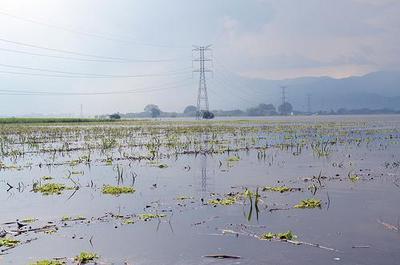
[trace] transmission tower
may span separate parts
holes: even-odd
[[[286,91],[286,86],[281,86],[282,94],[282,106],[285,106],[286,100],[286,93],[285,89]]]
[[[281,112],[282,115],[287,115],[288,113],[286,103],[286,86],[280,86],[282,95],[281,98],[282,99]]]
[[[310,114],[312,113],[311,104],[311,94],[307,94],[307,113]]]
[[[196,118],[199,120],[204,112],[209,112],[209,105],[207,92],[206,77],[206,72],[212,72],[212,70],[207,68],[206,62],[212,62],[211,58],[207,57],[206,53],[211,51],[211,44],[206,46],[193,46],[193,52],[196,52],[196,57],[194,57],[193,62],[199,62],[199,69],[192,70],[195,72],[199,72],[199,82],[197,102],[197,113]]]

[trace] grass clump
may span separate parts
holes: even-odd
[[[8,247],[10,248],[14,247],[20,243],[20,241],[12,238],[1,238],[0,241],[0,247]]]
[[[166,168],[169,166],[166,164],[160,164],[159,163],[158,168],[164,169],[162,168]]]
[[[303,200],[298,204],[293,207],[296,208],[303,208],[301,209],[308,208],[320,208],[321,206],[321,201],[319,199],[315,199],[311,198],[313,199],[307,199]]]
[[[38,184],[34,185],[33,190],[35,192],[39,192],[43,194],[44,195],[59,195],[61,194],[63,190],[69,189],[73,189],[73,187],[67,187],[66,185],[58,183],[45,183],[47,184],[40,185]]]
[[[86,217],[82,216],[70,217],[72,216],[63,216],[61,220],[61,221],[65,222],[70,221],[81,221],[86,220]]]
[[[86,264],[90,262],[93,262],[99,258],[99,257],[96,253],[88,252],[82,252],[77,256],[75,256],[74,260],[79,264]]]
[[[193,197],[185,196],[180,196],[175,199],[177,200],[181,200],[179,201],[188,200],[195,199]]]
[[[55,260],[41,260],[39,261],[34,262],[36,263],[32,263],[29,265],[62,265],[66,264],[65,261]]]
[[[135,192],[135,189],[131,187],[123,186],[117,186],[105,185],[104,187],[103,185],[102,193],[105,194],[118,195],[122,194],[131,193]]]
[[[37,218],[29,217],[27,218],[25,218],[20,221],[23,223],[33,223],[37,221],[38,219]]]
[[[236,202],[236,198],[232,197],[227,197],[223,199],[216,198],[218,199],[213,199],[208,201],[208,204],[217,205],[222,205],[226,206],[235,204]]]
[[[141,220],[146,221],[156,218],[162,218],[166,216],[165,214],[158,214],[142,213],[144,214],[140,214],[139,217]]]
[[[266,186],[268,187],[264,187],[263,190],[264,191],[280,192],[281,193],[292,191],[292,188],[291,188],[284,186],[278,186],[272,187]]]
[[[288,231],[284,233],[272,233],[270,232],[262,234],[260,237],[261,240],[270,240],[274,239],[283,240],[292,240],[298,237],[292,233],[292,231],[288,230],[290,231]]]
[[[236,156],[232,156],[228,158],[228,162],[235,162],[240,161],[240,157]]]

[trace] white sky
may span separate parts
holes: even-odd
[[[162,110],[182,111],[185,106],[195,102],[196,96],[197,77],[191,74],[192,44],[213,44],[216,73],[229,70],[242,76],[267,79],[278,79],[305,76],[330,76],[339,78],[383,70],[398,70],[400,66],[400,1],[395,0],[204,0],[145,0],[1,0],[0,5],[0,65],[0,89],[16,91],[46,91],[75,93],[135,90],[148,90],[144,93],[85,96],[44,96],[8,95],[0,94],[0,115],[17,115],[33,113],[79,113],[81,103],[86,114],[141,111],[147,103],[158,104]],[[133,63],[90,62],[30,55],[13,52],[8,50],[57,56],[87,58],[69,54],[17,45],[3,40],[83,53],[111,57],[154,60],[163,59],[175,59],[170,62]],[[54,73],[15,68],[9,66],[40,68],[55,71],[113,75],[157,74],[171,72],[179,72],[173,76],[130,78],[67,78],[23,75],[9,73],[17,72],[58,75]],[[217,101],[212,108],[219,107]]]

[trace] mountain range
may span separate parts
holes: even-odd
[[[291,103],[295,110],[303,111],[307,111],[308,105],[308,95],[310,95],[310,103],[312,111],[326,110],[324,111],[335,110],[342,108],[353,109],[367,108],[374,109],[391,108],[389,109],[400,110],[400,72],[392,71],[381,71],[367,74],[363,76],[354,76],[346,78],[337,79],[329,77],[304,77],[291,79],[277,80],[253,79],[231,75],[224,84],[220,81],[211,84],[212,89],[226,94],[227,103],[235,101],[234,105],[240,107],[254,105],[258,103],[273,103],[276,107],[281,103],[282,93],[281,87],[285,86],[286,101]],[[226,88],[230,89],[231,93],[226,93]]]

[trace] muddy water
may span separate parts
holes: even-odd
[[[99,254],[101,264],[356,264],[398,264],[400,257],[399,207],[400,199],[400,170],[397,164],[400,160],[400,118],[395,115],[375,118],[339,118],[313,121],[298,118],[268,122],[265,126],[282,126],[282,132],[247,132],[240,137],[258,138],[256,143],[243,150],[215,153],[184,154],[165,156],[154,162],[148,160],[114,159],[110,164],[103,161],[111,152],[116,159],[120,154],[117,147],[105,155],[98,150],[93,151],[92,163],[75,165],[65,164],[55,165],[57,161],[69,161],[86,154],[86,150],[69,152],[52,160],[50,154],[38,152],[14,159],[5,155],[1,160],[7,165],[21,165],[21,168],[8,168],[0,170],[0,223],[13,235],[17,229],[16,224],[3,224],[30,217],[39,219],[27,227],[40,228],[51,222],[59,228],[55,233],[29,232],[14,236],[21,241],[35,239],[0,254],[0,264],[27,264],[42,259],[65,257],[67,262],[72,263],[72,258],[83,250]],[[44,195],[31,191],[33,183],[43,176],[53,176],[51,181],[73,186],[77,182],[80,189],[63,191],[61,195]],[[229,193],[242,193],[246,188],[253,191],[260,190],[259,212],[247,199],[239,198],[234,205],[213,205],[207,203],[210,199],[223,198]],[[282,241],[263,241],[255,237],[267,232],[280,232],[292,231],[303,244],[298,245]],[[117,196],[103,194],[101,190],[104,184],[134,186],[136,193]],[[323,139],[330,140],[339,138],[336,143],[329,146],[327,154],[320,157],[310,145]],[[294,205],[307,198],[321,199],[322,208],[308,209],[294,209]],[[285,193],[261,191],[264,186],[284,186],[302,189]],[[239,255],[241,259],[216,259],[204,257],[211,254]],[[144,221],[137,217],[143,213],[161,214],[165,217]],[[65,222],[61,221],[63,216],[84,216],[86,220]],[[203,142],[212,138],[212,133],[203,132],[198,140]],[[116,164],[124,171],[123,180],[116,177]],[[125,152],[147,153],[143,148],[133,149],[126,148]],[[293,123],[302,124],[299,128],[284,130]],[[270,145],[260,157],[260,149],[266,142]],[[221,140],[233,136],[221,131]],[[134,223],[126,223],[122,217],[130,216]],[[252,126],[250,120],[246,125],[233,123],[228,126]],[[41,161],[55,164],[47,166],[38,166]],[[315,124],[323,126],[323,130],[315,131]],[[232,156],[239,157],[238,161],[228,162]],[[296,144],[306,141],[300,151]],[[123,124],[124,129],[137,125]],[[264,126],[260,123],[254,123],[254,127]],[[163,147],[163,152],[168,153],[168,147]],[[56,145],[48,141],[47,146]]]

